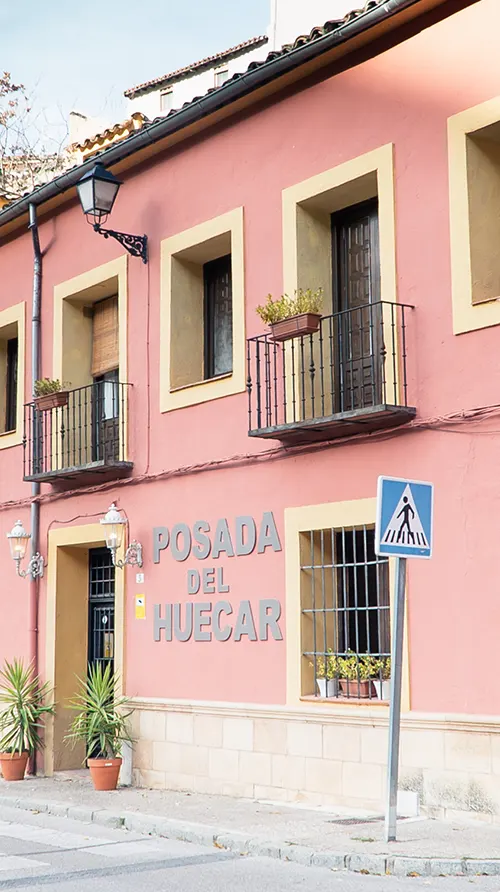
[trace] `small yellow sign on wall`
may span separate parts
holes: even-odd
[[[135,595],[135,619],[146,619],[146,614],[145,595]]]

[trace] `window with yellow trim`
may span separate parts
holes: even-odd
[[[246,391],[243,228],[243,209],[239,208],[168,238],[162,244],[160,402],[163,412]]]
[[[343,700],[387,700],[389,695],[390,665],[390,625],[389,560],[374,553],[374,525],[317,529],[300,533],[300,587],[301,611],[302,695]]]
[[[4,448],[14,445],[18,445],[22,439],[22,426],[24,395],[24,303],[19,303],[0,312],[0,448]]]

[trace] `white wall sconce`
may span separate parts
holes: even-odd
[[[34,554],[30,559],[26,570],[21,570],[20,565],[25,557],[28,543],[32,535],[25,530],[20,520],[17,520],[12,530],[7,534],[12,558],[16,564],[17,575],[23,578],[30,577],[32,580],[43,577],[44,567],[44,560],[40,553]]]
[[[100,521],[104,528],[106,544],[112,555],[113,566],[123,569],[127,565],[143,567],[142,549],[142,545],[134,539],[126,549],[124,560],[117,560],[116,555],[123,542],[124,531],[127,521],[115,504],[113,503],[108,510],[105,516]]]

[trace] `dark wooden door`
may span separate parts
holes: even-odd
[[[90,666],[98,662],[114,667],[115,609],[115,567],[113,566],[111,552],[106,548],[97,548],[89,550],[89,611],[88,634],[88,662]]]
[[[379,242],[378,227],[378,207],[376,201],[371,201],[332,216],[332,242],[336,355],[335,364],[337,411],[350,411],[381,403],[382,359],[381,333],[382,323],[380,296]]]
[[[92,412],[93,418],[93,461],[100,461],[108,464],[118,460],[120,452],[119,433],[119,395],[118,370],[113,370],[94,379]]]

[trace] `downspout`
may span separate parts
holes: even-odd
[[[40,377],[41,331],[41,295],[42,273],[42,255],[40,247],[36,204],[29,203],[29,228],[32,234],[33,250],[33,283],[31,344],[31,396],[34,397],[35,383]],[[39,577],[30,576],[29,632],[29,656],[34,668],[34,674],[38,675],[38,615],[39,593]],[[33,481],[31,489],[31,558],[40,551],[39,543],[40,533],[40,505],[36,498],[40,493],[40,484]],[[36,750],[32,757],[30,769],[32,774],[36,774]]]

